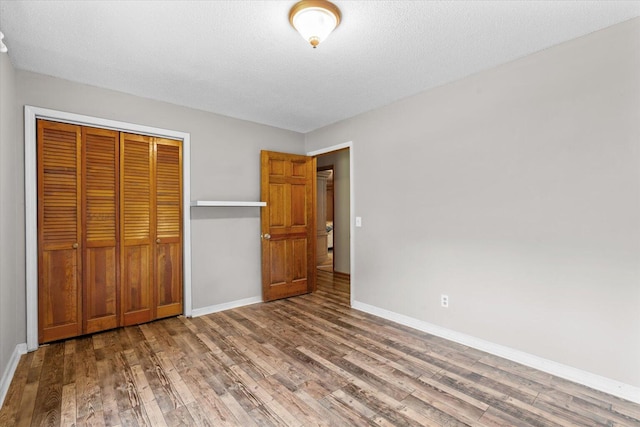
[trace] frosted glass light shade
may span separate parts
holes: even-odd
[[[301,36],[315,48],[336,28],[340,21],[340,13],[338,8],[330,2],[321,0],[315,1],[301,1],[292,7],[290,14],[290,21],[292,25],[301,35]]]
[[[1,31],[0,33],[0,53],[6,53],[8,50],[6,46],[2,41],[3,37],[4,39],[4,35]]]

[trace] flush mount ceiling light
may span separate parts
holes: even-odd
[[[335,5],[328,1],[322,0],[304,0],[295,4],[290,11],[289,19],[291,24],[301,35],[308,42],[315,48],[337,27],[340,22],[340,11]]]

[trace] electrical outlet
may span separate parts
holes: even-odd
[[[449,307],[449,299],[448,295],[441,294],[441,306],[447,308]]]

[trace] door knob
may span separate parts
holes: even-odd
[[[159,239],[156,239],[156,243],[159,244],[161,243],[161,239],[157,238]]]
[[[271,236],[270,234],[266,233],[264,234],[262,234],[261,237],[262,238],[266,240],[270,240]]]
[[[79,244],[78,243],[74,243],[72,246],[73,249],[77,249],[79,246]]]

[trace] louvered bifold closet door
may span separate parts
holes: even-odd
[[[89,333],[114,328],[119,325],[118,294],[118,202],[119,198],[118,179],[118,162],[119,132],[93,128],[82,128],[83,163],[84,251],[83,265],[84,281],[84,332]]]
[[[156,210],[156,250],[155,261],[157,298],[156,317],[159,318],[181,314],[182,310],[182,185],[182,152],[181,141],[156,138]]]
[[[154,317],[153,289],[152,285],[154,270],[153,265],[154,239],[155,223],[152,209],[155,205],[155,192],[153,162],[153,137],[121,133],[120,138],[120,180],[121,202],[120,206],[121,270],[121,302],[122,320],[121,325],[126,326],[151,321]]]
[[[39,120],[37,124],[38,202],[38,308],[39,342],[42,343],[75,336],[82,333],[81,254],[82,231],[81,220],[81,128],[77,126]]]

